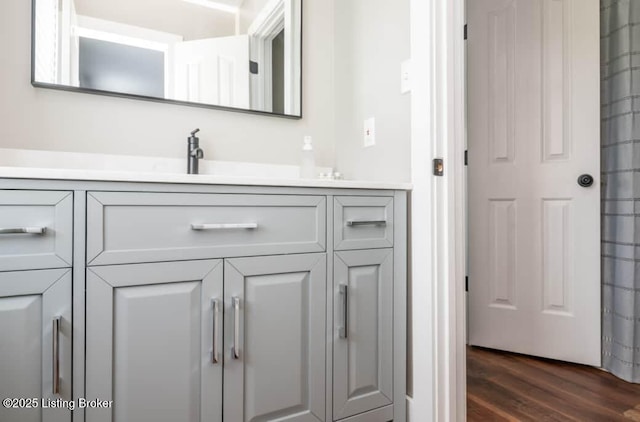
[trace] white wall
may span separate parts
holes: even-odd
[[[248,29],[261,10],[265,7],[269,0],[244,0],[240,9],[240,23],[239,28],[241,34],[246,34]],[[303,0],[303,8],[307,6],[309,2],[308,0],[307,1]],[[325,3],[333,3],[333,1],[324,0]]]
[[[0,17],[0,127],[0,147],[171,157],[181,157],[185,154],[187,133],[198,126],[202,129],[201,140],[208,159],[298,165],[303,136],[308,134],[314,137],[318,165],[330,166],[334,163],[333,70],[333,39],[330,35],[333,21],[332,1],[320,0],[305,1],[304,16],[305,21],[303,106],[304,120],[292,120],[110,97],[65,92],[32,87],[30,83],[31,49],[31,0],[4,0]]]
[[[410,160],[410,130],[411,94],[400,95],[400,68],[402,61],[410,58],[410,27],[409,0],[336,0],[335,5],[335,30],[336,158],[337,168],[349,178],[375,180],[409,181],[411,177]],[[364,119],[375,116],[376,122],[376,146],[363,149],[363,131]]]
[[[65,92],[32,87],[30,83],[31,2],[27,0],[5,0],[0,18],[0,105],[0,147],[179,158],[184,156],[188,132],[197,127],[202,128],[201,139],[208,159],[298,165],[303,135],[313,135],[317,165],[329,167],[335,166],[349,178],[375,180],[410,181],[410,95],[400,95],[400,63],[409,57],[409,0],[340,0],[335,2],[327,0],[304,0],[303,120],[294,120],[110,97]],[[367,149],[362,149],[362,128],[364,117],[377,118],[377,146]]]
[[[116,0],[74,0],[77,14],[105,20],[182,36],[185,41],[235,35],[235,15],[233,14],[177,0],[155,0],[151,3],[146,1]],[[153,4],[153,10],[150,10],[149,4]]]

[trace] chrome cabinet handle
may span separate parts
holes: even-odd
[[[52,358],[53,368],[52,372],[53,376],[53,383],[52,381],[54,395],[59,394],[60,390],[60,383],[59,362],[60,364],[59,355],[59,341],[61,317],[55,317],[52,322],[53,341],[52,342],[53,346],[52,349]]]
[[[258,229],[258,223],[239,223],[237,224],[191,224],[191,229],[195,231],[218,230],[245,229]]]
[[[23,227],[21,228],[0,228],[0,234],[46,234],[46,227]]]
[[[375,225],[386,226],[388,221],[384,220],[349,220],[346,222],[347,226],[354,226],[352,227],[358,226],[371,225]]]
[[[233,338],[232,355],[233,359],[240,359],[239,339],[240,337],[240,297],[232,297],[232,305],[234,313],[234,329]]]
[[[342,300],[342,324],[339,328],[339,338],[346,339],[348,335],[347,333],[348,329],[348,286],[343,284],[339,285],[339,290]]]
[[[219,364],[219,347],[218,343],[219,321],[219,302],[217,299],[213,299],[212,302],[213,313],[212,330],[213,339],[212,342],[212,355],[211,364]]]

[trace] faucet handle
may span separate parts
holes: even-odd
[[[194,137],[200,130],[201,129],[197,128],[191,132],[191,136]]]

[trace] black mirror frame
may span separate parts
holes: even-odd
[[[299,120],[303,119],[304,89],[303,81],[304,79],[303,51],[304,39],[304,0],[300,1],[301,24],[300,63],[300,115],[293,115],[223,106],[202,103],[198,103],[154,97],[132,94],[128,94],[85,88],[39,82],[35,80],[35,40],[36,0],[32,0],[31,5],[31,84],[33,87],[86,94],[98,95],[153,102],[192,107],[234,112],[248,114],[277,117],[286,119]]]

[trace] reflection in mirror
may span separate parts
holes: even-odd
[[[32,78],[34,85],[104,94],[119,95],[278,114],[301,117],[301,0],[147,0],[34,0]]]

